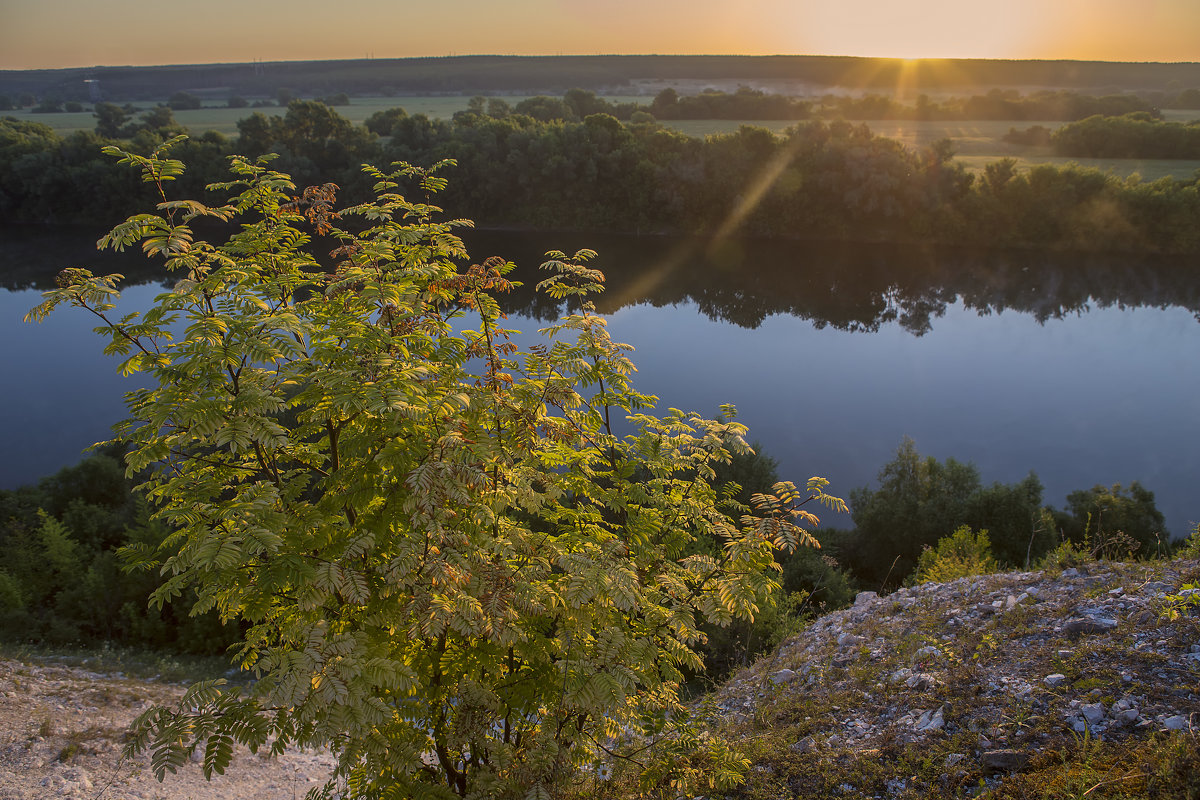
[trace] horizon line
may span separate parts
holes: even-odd
[[[1085,63],[1133,65],[1200,65],[1200,60],[1159,61],[1147,60],[1118,60],[1071,58],[1045,58],[949,57],[930,56],[925,57],[865,56],[861,55],[777,53],[773,54],[715,53],[555,53],[529,54],[477,53],[465,54],[454,53],[443,55],[290,59],[254,59],[239,61],[190,62],[155,64],[99,64],[57,67],[0,67],[0,72],[34,72],[103,69],[156,69],[178,67],[206,67],[266,64],[439,60],[482,58],[534,59],[539,58],[793,58],[828,58],[901,62],[907,64],[922,62],[953,62],[957,61]]]

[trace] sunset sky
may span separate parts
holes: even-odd
[[[926,57],[1031,58],[1139,61],[1200,61],[1200,0],[741,0],[344,0],[206,0],[196,3],[137,0],[0,0],[0,69],[225,62],[492,54],[702,53],[858,55],[911,58]]]

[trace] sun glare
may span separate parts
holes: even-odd
[[[913,0],[904,4],[892,0],[843,0],[843,2],[807,5],[797,21],[797,34],[812,51],[833,54],[904,59],[908,61],[932,58],[1015,58],[1032,57],[1043,42],[1047,12],[1044,4],[1027,0],[1012,0],[992,10],[985,16],[964,11],[962,3],[949,0]]]

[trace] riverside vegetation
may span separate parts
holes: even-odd
[[[584,90],[573,90],[561,98],[532,98],[513,107],[500,98],[479,98],[451,120],[436,120],[395,109],[375,113],[360,127],[321,102],[293,99],[283,117],[257,113],[239,122],[236,141],[211,131],[185,143],[177,151],[193,168],[180,179],[191,197],[222,175],[225,160],[233,151],[251,157],[278,151],[278,166],[304,185],[336,182],[347,200],[361,203],[370,197],[370,181],[360,174],[358,164],[401,160],[422,165],[453,157],[459,164],[445,202],[484,225],[650,232],[742,233],[759,236],[912,241],[1093,250],[1193,253],[1200,247],[1195,224],[1200,202],[1195,178],[1146,181],[1073,166],[1039,165],[1022,172],[1012,160],[989,163],[977,176],[955,161],[948,140],[912,150],[845,120],[800,122],[779,136],[748,125],[733,133],[697,139],[663,128],[652,115],[618,107]],[[136,181],[97,155],[99,147],[121,137],[132,151],[144,153],[182,131],[165,105],[134,119],[119,106],[99,105],[97,130],[60,137],[44,124],[0,119],[0,209],[10,219],[24,221],[101,221],[108,224],[140,207],[145,197]],[[102,211],[86,199],[97,190],[109,200]],[[661,102],[660,114],[680,103]],[[992,104],[1012,103],[1001,95]],[[613,115],[629,113],[628,123]]]
[[[131,394],[132,421],[119,428],[130,475],[137,475],[151,503],[124,509],[90,549],[93,554],[121,528],[128,563],[158,568],[157,606],[178,602],[228,621],[238,663],[261,678],[249,694],[215,681],[195,685],[176,710],[154,709],[139,719],[131,750],[149,749],[160,776],[199,752],[207,775],[229,764],[234,746],[330,744],[338,758],[334,781],[360,794],[536,796],[600,776],[637,753],[642,790],[672,792],[737,786],[750,762],[688,721],[681,683],[700,666],[704,626],[764,625],[779,581],[775,551],[814,541],[797,523],[817,520],[792,504],[811,498],[842,508],[815,477],[803,492],[784,482],[745,498],[719,473],[749,455],[739,424],[671,411],[663,420],[643,413],[653,402],[628,384],[631,365],[587,305],[547,328],[559,341],[520,355],[508,344],[493,293],[507,287],[508,263],[496,258],[462,269],[466,254],[436,207],[397,194],[400,179],[431,195],[445,183],[426,169],[373,172],[376,201],[339,208],[330,185],[297,192],[287,175],[236,157],[233,179],[214,188],[234,193],[222,206],[167,198],[183,164],[166,156],[173,140],[144,156],[112,150],[160,194],[159,214],[134,215],[103,240],[112,247],[139,244],[185,276],[144,315],[104,321],[112,351],[127,355],[124,369],[154,374],[159,386]],[[72,533],[59,518],[37,511],[23,538],[6,536],[52,567],[43,598],[70,599],[62,584],[85,569]],[[929,496],[941,473],[954,496],[989,497],[967,467],[921,460],[906,442],[894,468],[929,485],[882,484],[881,490]],[[105,316],[118,279],[68,269],[34,317],[68,302]],[[584,254],[552,254],[544,289],[559,297],[583,295],[601,285]],[[1072,542],[1105,542],[1103,554],[1130,553],[1142,534],[1117,533],[1085,516]],[[243,218],[243,229],[218,245],[194,237],[189,220]],[[1153,514],[1152,494],[1099,487],[1091,493]],[[1015,489],[992,487],[1023,510],[1037,504],[1034,479]],[[6,576],[6,611],[25,610],[23,576]],[[315,239],[334,247],[334,264],[320,265],[305,247]],[[82,466],[76,479],[114,477],[113,463]],[[1025,563],[1055,540],[1032,527]],[[89,525],[88,508],[62,493],[75,525]],[[774,641],[789,632],[785,613],[761,638]],[[462,331],[451,322],[469,312],[479,328]],[[177,344],[168,325],[178,318],[189,326]],[[821,561],[815,572],[832,580],[836,565]],[[624,436],[613,411],[634,425]]]

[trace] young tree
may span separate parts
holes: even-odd
[[[546,342],[521,352],[511,341],[495,296],[510,287],[512,264],[494,257],[470,266],[454,228],[426,199],[446,183],[432,171],[401,165],[390,173],[364,167],[377,183],[374,201],[338,210],[331,184],[296,193],[289,178],[263,160],[231,159],[234,180],[210,188],[234,193],[221,207],[166,197],[183,165],[166,154],[174,139],[145,156],[107,149],[137,167],[159,195],[158,213],[133,216],[101,240],[103,248],[139,244],[181,277],[146,313],[110,317],[119,278],[69,269],[30,317],[39,319],[63,302],[97,314],[125,373],[144,372],[152,385],[129,394],[130,417],[116,432],[130,443],[128,470],[149,473],[143,488],[174,532],[160,548],[130,547],[130,560],[167,577],[153,599],[160,603],[189,588],[198,594],[197,613],[211,608],[245,626],[236,661],[259,678],[247,694],[215,681],[192,686],[179,708],[147,711],[136,723],[130,750],[150,749],[160,778],[201,748],[205,773],[222,772],[235,746],[329,745],[339,761],[327,790],[365,797],[538,797],[612,759],[677,785],[734,783],[746,763],[717,742],[668,735],[687,723],[678,692],[683,669],[699,669],[700,625],[753,618],[777,587],[773,551],[812,542],[803,525],[818,521],[799,505],[811,499],[844,509],[814,477],[803,492],[784,482],[727,515],[712,482],[715,466],[748,449],[731,409],[718,421],[672,409],[662,418],[649,414],[655,399],[632,388],[633,364],[588,303],[544,330]],[[560,299],[601,289],[602,275],[575,258],[551,252],[541,289]],[[189,223],[199,216],[241,224],[221,243],[196,239]],[[673,741],[699,749],[703,770],[677,758],[648,762]],[[309,254],[322,243],[335,245],[328,268]],[[723,543],[713,556],[691,546],[703,536]],[[409,200],[397,190],[411,179],[426,200]]]

